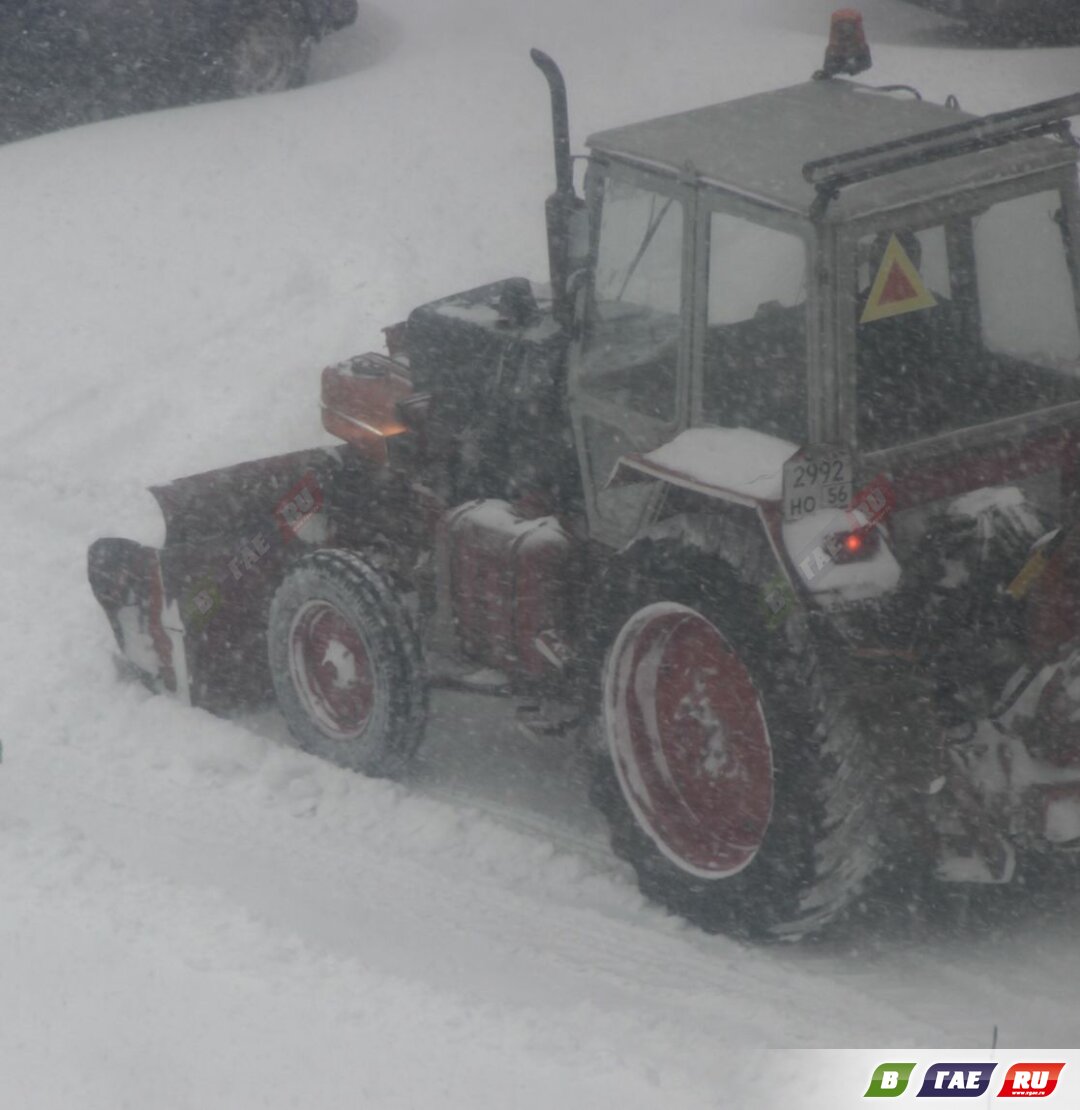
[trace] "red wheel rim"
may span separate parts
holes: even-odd
[[[352,739],[362,734],[370,721],[376,702],[376,684],[369,651],[361,633],[338,609],[327,601],[309,601],[300,608],[293,620],[290,631],[289,656],[293,683],[308,714],[324,733],[338,739]]]
[[[761,703],[747,668],[711,622],[687,607],[665,603],[643,608],[624,626],[613,648],[605,672],[604,713],[608,741],[621,787],[635,817],[666,857],[682,869],[700,877],[715,879],[731,876],[749,865],[762,844],[772,814],[773,774],[771,745]]]

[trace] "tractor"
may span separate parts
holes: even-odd
[[[550,283],[512,277],[424,304],[386,331],[388,353],[363,353],[321,372],[321,422],[341,443],[215,470],[152,489],[167,524],[161,549],[106,537],[89,548],[89,579],[128,665],[150,686],[222,715],[276,701],[300,748],[369,776],[404,777],[423,737],[430,689],[450,686],[531,706],[535,728],[577,737],[594,771],[591,793],[644,894],[705,929],[767,939],[812,935],[868,906],[883,877],[985,890],[1080,851],[1080,574],[1080,194],[1069,117],[1080,113],[1080,94],[981,117],[923,99],[915,89],[853,81],[871,62],[858,12],[835,13],[823,68],[801,84],[592,134],[579,196],[562,74],[548,55],[532,51],[552,101],[556,187],[546,204]]]

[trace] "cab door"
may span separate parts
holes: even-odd
[[[586,185],[594,237],[591,274],[583,294],[582,328],[570,351],[569,400],[591,534],[609,545],[620,546],[631,540],[663,494],[658,482],[607,485],[618,459],[627,453],[648,451],[667,441],[685,426],[687,409],[694,213],[694,190],[680,183],[617,165],[593,166]]]

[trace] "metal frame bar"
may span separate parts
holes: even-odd
[[[1080,93],[975,118],[888,142],[808,162],[803,167],[803,176],[819,192],[812,215],[820,217],[829,203],[843,188],[933,161],[1005,145],[1019,140],[1043,136],[1053,136],[1075,145],[1068,121],[1070,117],[1080,115]]]

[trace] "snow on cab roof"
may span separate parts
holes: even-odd
[[[685,176],[690,166],[699,179],[772,207],[808,216],[817,193],[801,172],[805,163],[977,118],[960,110],[918,99],[908,94],[889,94],[847,80],[818,80],[592,134],[587,143],[595,155],[637,164],[674,176]],[[829,218],[850,218],[978,185],[1076,162],[1076,150],[1051,138],[1020,139],[999,147],[931,162],[851,186],[827,210]]]

